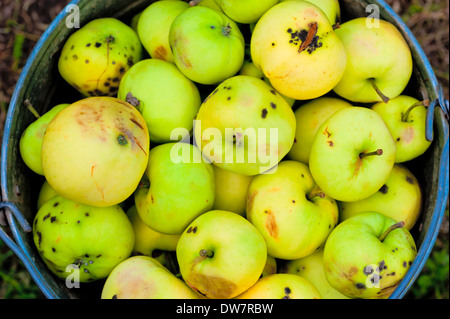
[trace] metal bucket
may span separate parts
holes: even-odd
[[[3,227],[9,227],[9,232],[0,226],[0,238],[20,259],[46,298],[52,299],[75,298],[99,298],[102,282],[83,285],[79,288],[68,289],[63,280],[56,278],[47,268],[41,259],[33,243],[30,224],[36,213],[36,200],[44,178],[31,172],[22,161],[19,151],[19,140],[23,131],[34,119],[24,103],[27,99],[42,114],[56,104],[73,102],[81,98],[60,78],[57,68],[57,62],[64,42],[76,29],[67,27],[66,23],[72,13],[71,5],[77,5],[80,15],[80,27],[93,19],[107,16],[118,18],[128,23],[133,15],[141,11],[153,1],[145,0],[130,1],[126,0],[109,0],[101,1],[73,0],[55,19],[42,36],[31,53],[18,81],[7,114],[1,152],[1,180],[2,200],[0,207],[4,212],[6,223]],[[404,297],[422,270],[433,248],[443,218],[448,195],[449,173],[449,132],[448,121],[449,103],[444,98],[442,89],[426,56],[412,33],[398,15],[383,0],[340,0],[344,20],[355,17],[368,16],[367,5],[377,5],[381,18],[394,24],[402,33],[411,49],[414,62],[414,72],[405,93],[422,100],[427,99],[431,101],[427,115],[427,138],[433,141],[431,146],[425,154],[407,165],[417,177],[424,191],[424,204],[421,216],[415,227],[411,230],[418,248],[418,254],[405,277],[391,295],[391,300]]]

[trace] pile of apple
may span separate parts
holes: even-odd
[[[273,0],[255,1],[216,0],[190,1],[155,1],[132,19],[130,26],[112,17],[93,20],[67,38],[57,65],[62,78],[81,94],[78,100],[58,105],[37,119],[23,133],[20,143],[21,158],[32,171],[45,177],[39,196],[33,227],[34,243],[44,262],[57,277],[85,282],[104,280],[103,298],[387,298],[406,274],[417,253],[411,231],[422,209],[422,193],[417,179],[404,164],[422,155],[430,145],[424,134],[427,102],[403,94],[412,74],[412,59],[409,47],[398,30],[387,21],[361,18],[340,22],[340,6],[336,0],[282,1]]]

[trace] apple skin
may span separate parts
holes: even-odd
[[[66,81],[84,96],[116,96],[119,84],[122,77],[125,73],[133,64],[142,59],[142,46],[138,36],[134,30],[129,26],[114,18],[100,18],[91,21],[73,33],[67,40],[63,47],[58,63],[58,69],[61,76]]]
[[[225,14],[233,20],[239,23],[248,24],[257,22],[264,13],[279,2],[279,0],[249,0],[245,1],[237,0],[216,0]]]
[[[42,141],[48,124],[58,112],[68,106],[70,104],[58,104],[52,108],[43,115],[38,118],[28,126],[22,134],[19,143],[19,150],[22,158],[25,164],[35,173],[40,175],[44,175],[42,168],[41,155]]]
[[[133,227],[135,235],[135,242],[132,254],[135,255],[143,255],[151,257],[157,260],[165,267],[173,273],[178,270],[178,266],[171,253],[176,251],[176,247],[179,239],[179,235],[166,235],[153,230],[144,223],[143,222],[139,215],[135,205],[132,205],[126,212],[127,215]]]
[[[426,118],[427,110],[424,105],[420,105],[413,108],[409,113],[406,120],[402,119],[404,114],[408,111],[409,108],[420,101],[412,97],[404,95],[401,95],[388,101],[387,103],[381,102],[374,104],[371,108],[381,116],[390,130],[396,142],[397,152],[396,159],[396,163],[402,163],[412,160],[421,155],[428,149],[431,144],[426,138]]]
[[[416,246],[413,237],[406,228],[393,229],[382,242],[380,238],[396,221],[377,212],[366,212],[354,216],[340,223],[329,236],[325,245],[323,259],[327,279],[332,286],[343,294],[351,298],[376,299],[388,298],[395,289],[408,270],[417,254]],[[374,280],[377,274],[380,281]]]
[[[412,73],[413,66],[411,53],[408,45],[401,34],[394,25],[384,20],[378,20],[381,26],[369,28],[366,24],[367,18],[363,17],[348,21],[340,25],[340,28],[336,29],[336,33],[346,48],[348,56],[348,63],[344,74],[341,80],[333,89],[335,93],[350,101],[357,102],[369,103],[382,101],[381,97],[377,94],[369,80],[374,79],[375,83],[380,91],[391,100],[402,93],[409,81]]]
[[[266,241],[269,255],[277,258],[290,260],[307,256],[323,245],[326,239],[335,226],[338,220],[338,207],[336,201],[327,196],[323,198],[317,196],[309,200],[307,196],[317,192],[318,190],[307,166],[300,162],[285,160],[279,164],[276,172],[272,174],[263,174],[254,177],[249,187],[247,205],[247,218],[259,231]]]
[[[272,86],[269,79],[264,75],[263,71],[255,66],[251,58],[250,50],[251,49],[246,47],[246,53],[243,64],[239,72],[239,75],[242,75],[253,76],[262,80],[272,87]],[[287,103],[292,107],[296,101],[295,99],[287,97],[288,96],[283,96]]]
[[[267,255],[266,264],[261,275],[261,277],[265,277],[277,273],[277,259],[269,255]]]
[[[65,278],[71,273],[66,271],[66,267],[73,264],[79,266],[79,282],[88,282],[106,278],[115,266],[130,256],[133,248],[135,238],[132,226],[124,212],[118,205],[106,207],[95,207],[78,203],[57,195],[44,203],[35,216],[33,223],[33,239],[36,247],[43,260],[51,271],[60,278]]]
[[[101,299],[197,299],[200,297],[181,280],[175,276],[159,262],[155,259],[147,256],[133,256],[116,266],[106,280],[102,290]]]
[[[193,125],[193,120],[197,113],[201,103],[200,95],[197,86],[182,74],[175,65],[165,61],[157,59],[145,59],[132,66],[123,77],[119,87],[118,98],[131,103],[137,108],[144,118],[146,122],[151,142],[160,143],[166,143],[172,141],[171,136],[172,131],[178,128],[184,128],[186,133],[192,131]],[[186,134],[179,139],[189,137]],[[166,1],[169,3],[174,1]]]
[[[196,82],[207,85],[217,84],[234,75],[238,72],[243,63],[245,46],[244,40],[243,36],[236,23],[223,14],[213,9],[202,6],[194,6],[185,10],[176,17],[171,26],[169,34],[169,41],[174,57],[175,64],[188,78]]]
[[[401,164],[395,164],[389,177],[381,188],[373,195],[365,199],[354,202],[338,202],[340,213],[340,219],[345,220],[359,213],[367,211],[376,211],[393,219],[398,222],[404,221],[406,229],[411,230],[416,223],[423,207],[423,196],[421,187],[417,179],[407,167]]]
[[[291,274],[282,274],[275,274],[259,279],[257,283],[240,295],[234,299],[323,299],[317,288],[308,280],[297,275]]]
[[[244,217],[245,217],[247,194],[248,187],[253,177],[245,175],[234,173],[230,171],[222,169],[215,165],[213,165],[215,180],[215,198],[213,208],[215,210],[222,210],[234,212]]]
[[[256,25],[253,31],[250,45],[252,58],[255,65],[262,70],[273,86],[282,95],[299,100],[306,100],[316,98],[323,95],[332,90],[339,81],[344,73],[347,61],[347,54],[343,44],[334,31],[327,17],[320,8],[306,1],[285,1],[274,6],[263,15]],[[307,43],[306,38],[309,31],[313,32],[313,25],[317,25],[317,29],[311,42],[299,53],[302,43]]]
[[[338,0],[304,0],[311,3],[319,7],[326,15],[330,23],[334,26],[335,24],[340,22],[341,18],[341,12],[340,5]],[[293,0],[280,0],[280,2],[291,1]]]
[[[150,151],[148,164],[144,177],[150,181],[150,187],[139,187],[134,194],[136,207],[140,217],[145,224],[157,232],[170,235],[180,235],[190,223],[198,216],[212,209],[215,193],[215,187],[214,172],[211,164],[203,161],[197,163],[193,161],[177,163],[173,160],[173,152],[180,147],[181,152],[195,156],[201,156],[198,148],[190,144],[180,143],[164,143],[155,147]]]
[[[320,97],[303,104],[294,112],[296,119],[296,131],[294,143],[288,154],[288,158],[301,162],[305,164],[309,164],[309,158],[312,145],[318,129],[323,122],[336,112],[344,108],[353,106],[351,104],[341,99],[332,97]]]
[[[89,205],[102,207],[114,205],[122,202],[132,195],[138,185],[147,165],[150,141],[146,123],[139,111],[129,104],[119,99],[111,97],[90,97],[78,101],[68,106],[59,112],[48,125],[42,142],[42,164],[44,175],[54,191],[66,198]]]
[[[348,297],[342,294],[331,286],[328,282],[326,278],[323,262],[323,249],[321,249],[309,255],[299,259],[286,261],[282,266],[280,273],[294,274],[299,276],[308,280],[316,287],[323,299],[348,299]]]
[[[396,148],[395,143],[389,130],[379,114],[368,108],[356,106],[339,110],[328,118],[319,128],[311,148],[309,165],[313,178],[325,194],[339,201],[357,201],[369,197],[379,190],[388,178],[394,164],[396,155]],[[375,152],[381,148],[383,154],[367,156],[361,158],[361,154]]]
[[[39,210],[45,202],[46,202],[50,199],[58,195],[51,187],[47,180],[44,180],[44,181],[41,186],[38,197],[37,204],[37,209]]]
[[[179,240],[176,251],[182,277],[191,288],[208,298],[215,299],[229,299],[237,296],[255,284],[260,277],[266,264],[267,254],[266,242],[254,226],[243,217],[232,212],[214,210],[201,215],[190,224],[182,234]],[[202,250],[208,254],[202,256]]]
[[[159,59],[174,63],[174,57],[169,42],[169,33],[171,25],[177,16],[186,9],[189,8],[189,4],[183,1],[176,0],[178,1],[156,1],[152,3],[146,8],[142,12],[137,23],[137,33],[143,46],[149,54],[151,58]]]
[[[196,145],[201,149],[203,154],[216,166],[243,175],[256,175],[267,171],[274,166],[287,154],[293,143],[295,131],[295,116],[293,110],[281,95],[263,81],[254,77],[238,75],[230,78],[220,84],[203,102],[198,112],[197,119],[201,126],[194,127],[194,137]],[[233,141],[226,129],[235,130],[236,134],[243,134],[239,141]],[[216,139],[207,133],[211,130],[219,130],[221,136]],[[255,138],[246,138],[251,134],[246,134],[247,129],[255,134]],[[244,155],[242,159],[238,156],[241,151]],[[273,134],[274,129],[277,133],[277,140]]]

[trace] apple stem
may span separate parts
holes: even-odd
[[[317,33],[318,26],[317,22],[313,22],[310,26],[310,28],[308,31],[305,41],[302,42],[299,48],[298,53],[300,53],[306,49],[311,43]]]
[[[206,257],[210,258],[213,257],[214,253],[212,251],[204,249],[201,249],[199,253],[200,256],[202,257]]]
[[[191,6],[195,6],[199,4],[202,0],[191,0],[190,2],[189,0],[189,5]]]
[[[228,36],[230,33],[232,29],[232,28],[228,22],[227,26],[226,26],[222,28],[222,32],[224,36]]]
[[[381,149],[377,149],[376,151],[364,153],[359,154],[360,159],[364,158],[364,157],[376,155],[379,156],[383,154],[383,150]]]
[[[24,103],[28,109],[37,119],[41,117],[40,116],[39,114],[27,98],[24,102]]]
[[[410,113],[415,107],[423,105],[423,106],[428,107],[429,105],[429,100],[425,100],[417,102],[410,106],[402,117],[402,121],[404,122],[408,122],[408,117]]]
[[[392,225],[383,233],[379,239],[379,240],[383,242],[384,240],[390,232],[396,229],[404,227],[405,223],[404,221],[401,221]]]
[[[387,103],[390,99],[390,98],[384,95],[378,87],[375,82],[375,80],[374,78],[370,78],[369,81],[376,92],[380,97],[383,101],[385,103]]]
[[[316,197],[324,198],[326,195],[326,194],[320,191],[312,193],[311,193],[306,196],[309,201],[310,199],[310,201]]]

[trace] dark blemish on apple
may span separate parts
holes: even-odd
[[[95,257],[98,258],[102,256],[101,254],[100,254]]]
[[[56,250],[53,246],[52,248],[52,252],[56,252]]]
[[[101,43],[97,42],[96,44],[95,42],[95,47],[98,48],[101,46]]]
[[[387,194],[388,190],[388,186],[384,184],[379,190],[379,192],[381,192],[383,194]]]
[[[80,224],[80,220],[79,221],[78,219],[77,224]]]
[[[210,26],[211,29],[215,29],[215,26]]]
[[[53,205],[53,207],[57,207],[59,204],[59,202],[55,202]]]
[[[111,43],[113,43],[115,39],[112,35],[110,35],[106,38],[106,42]]]
[[[290,294],[291,293],[291,289],[289,287],[285,287],[284,290],[286,296]]]
[[[197,227],[196,225],[192,230],[193,233],[196,233],[198,228]]]
[[[273,109],[276,109],[277,105],[273,102],[270,103],[270,104]]]
[[[395,276],[395,274],[397,273],[393,272],[386,275],[387,276]]]
[[[410,176],[406,176],[406,180],[408,183],[413,185],[414,183],[413,177],[412,179]]]
[[[38,220],[38,219],[35,219],[34,224],[36,227]]]
[[[89,217],[90,214],[87,212],[85,214],[86,217]]]
[[[379,265],[379,270],[381,271],[382,270],[387,268],[388,267],[385,268],[385,262],[386,261],[382,260]]]
[[[110,86],[110,82],[106,82],[105,81],[104,86],[109,87]]]
[[[192,227],[189,227],[188,231],[187,229],[187,233],[191,233],[193,228]]]
[[[91,45],[91,43],[87,43],[86,46],[86,47],[90,47]]]
[[[399,136],[396,140],[396,141],[400,141],[400,137]]]
[[[228,98],[227,96],[227,101],[230,101],[231,99],[230,95]]]
[[[78,58],[78,56],[76,55],[74,55],[72,56],[73,60],[77,60]]]
[[[72,45],[70,49],[73,50],[74,49],[74,45]]]
[[[117,63],[114,61],[112,61],[112,64],[115,65]]]
[[[407,266],[407,262],[405,261],[404,260],[402,265],[405,269]]]
[[[109,90],[110,93],[114,93],[118,91],[118,87],[110,87]]]
[[[269,91],[274,95],[276,95],[276,91],[272,89],[272,90]]]
[[[295,200],[292,200],[292,203],[295,203]]]
[[[53,215],[50,219],[51,223],[55,222],[56,221],[56,217],[54,216]]]
[[[332,141],[327,141],[327,142],[331,148],[332,147],[334,146],[334,145]]]
[[[125,73],[125,68],[123,67],[122,66],[119,70],[119,71],[121,74]]]
[[[297,139],[295,137],[294,139],[294,143],[297,143]],[[302,175],[302,177],[303,177],[303,176]]]
[[[369,275],[373,274],[374,269],[373,269],[372,265],[367,265],[367,266],[363,268],[363,271],[364,275],[368,276]]]
[[[128,142],[126,138],[123,134],[119,134],[117,138],[118,143],[121,145],[123,145],[123,146],[128,144]]]
[[[330,138],[332,134],[328,131],[328,127],[327,126],[322,134],[327,136],[327,138]]]
[[[311,40],[311,41],[306,47],[307,52],[310,54],[320,47],[322,47],[322,42],[319,42],[319,38],[318,36],[314,34],[314,35]],[[308,32],[305,28],[298,33],[298,38],[302,43],[308,40],[308,36],[309,30]],[[300,52],[302,51],[300,50],[299,50]]]
[[[356,283],[356,285],[355,285],[357,289],[366,289],[366,288],[365,284],[361,283]]]
[[[48,214],[43,217],[43,221],[44,221],[48,218],[50,217],[50,211]]]
[[[85,61],[86,65],[87,64],[90,62],[87,58]]]
[[[135,107],[140,106],[140,102],[137,98],[133,96],[131,92],[128,92],[126,96],[126,102],[127,102]]]
[[[267,109],[265,107],[262,111],[261,116],[262,118],[266,118],[268,113]]]
[[[412,261],[409,261],[408,264],[410,267],[412,265]],[[415,248],[413,246],[412,248],[415,250]]]
[[[133,59],[131,58],[130,57],[127,61],[127,65],[130,67],[134,65]]]
[[[112,79],[112,82],[116,82],[115,83],[120,81],[120,78],[116,77]]]
[[[42,233],[39,231],[37,231],[38,241],[39,247],[41,245],[42,237]]]
[[[270,44],[272,45],[273,48],[275,45],[275,43]]]

